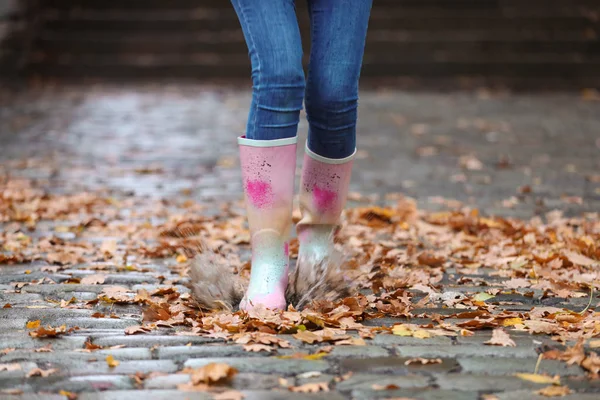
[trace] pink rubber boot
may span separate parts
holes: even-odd
[[[306,263],[313,265],[323,262],[330,254],[333,244],[333,233],[340,220],[341,214],[346,202],[350,180],[354,154],[343,159],[331,159],[317,155],[306,147],[300,187],[300,206],[302,217],[297,226],[297,230],[300,247],[298,261],[300,265]]]
[[[252,255],[250,283],[243,299],[240,304],[240,309],[247,310],[259,305],[272,309],[286,309],[285,291],[287,286],[289,258],[288,243],[290,233],[296,161],[296,137],[277,140],[252,140],[241,136],[238,140],[240,151],[240,159],[248,219],[251,236]]]

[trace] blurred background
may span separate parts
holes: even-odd
[[[363,82],[408,87],[471,87],[481,85],[507,87],[518,89],[579,89],[599,86],[600,80],[600,0],[375,0],[364,61]],[[237,19],[229,1],[223,0],[0,0],[0,70],[5,78],[17,76],[70,79],[182,79],[205,80],[247,78],[249,69],[247,51]],[[308,50],[308,21],[304,0],[296,2],[305,45]]]
[[[573,215],[600,209],[600,0],[374,0],[361,84],[358,130],[358,153],[352,180],[353,199],[361,199],[360,193],[382,200],[397,192],[416,198],[420,207],[435,208],[468,204],[491,214],[522,216],[540,215],[557,208]],[[0,0],[0,186],[4,176],[32,178],[47,190],[67,193],[107,189],[114,193],[194,200],[207,203],[242,198],[236,137],[244,132],[251,95],[250,67],[245,43],[234,10],[228,0]],[[308,21],[305,0],[297,0],[298,15],[308,55]],[[303,115],[299,128],[300,139],[306,138],[307,124]]]

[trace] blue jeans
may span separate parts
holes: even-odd
[[[295,0],[231,0],[239,18],[249,51],[252,67],[253,92],[246,133],[246,138],[258,140],[271,140],[296,136],[300,112],[304,100],[309,124],[308,148],[323,157],[340,159],[351,155],[356,149],[356,129],[358,98],[358,85],[372,0],[307,0],[311,27],[311,51],[307,79],[305,80],[302,62],[302,47],[295,7]]]

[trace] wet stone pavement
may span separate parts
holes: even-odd
[[[145,271],[110,273],[101,285],[72,284],[68,280],[90,272],[75,267],[55,272],[44,270],[45,263],[0,266],[0,303],[12,306],[0,310],[0,365],[20,364],[19,369],[0,369],[0,399],[66,399],[69,391],[82,399],[211,399],[209,393],[177,391],[177,386],[187,382],[190,376],[176,373],[185,367],[198,367],[220,360],[240,370],[231,383],[249,399],[356,399],[399,398],[459,400],[482,399],[492,393],[500,400],[544,398],[532,392],[546,385],[515,378],[514,372],[534,372],[540,349],[550,342],[548,336],[511,333],[517,347],[481,346],[492,334],[483,330],[470,337],[421,339],[379,334],[365,346],[336,346],[329,356],[320,360],[285,359],[274,357],[314,348],[290,337],[294,349],[280,349],[273,354],[245,352],[241,346],[203,337],[179,336],[167,327],[147,335],[124,335],[124,328],[141,323],[142,309],[136,305],[103,309],[121,318],[92,318],[99,308],[71,309],[58,306],[61,299],[93,300],[106,284],[134,289],[160,287],[161,279],[176,281],[180,293],[190,292],[164,261],[158,261]],[[359,124],[359,148],[351,190],[376,203],[384,203],[398,192],[416,199],[420,208],[434,210],[469,205],[485,214],[528,218],[557,209],[569,215],[600,211],[600,103],[565,94],[515,95],[488,92],[443,94],[376,91],[362,93]],[[203,214],[218,213],[222,203],[241,199],[241,183],[235,138],[244,130],[249,91],[205,86],[137,86],[82,86],[37,88],[21,92],[0,92],[0,178],[29,178],[49,193],[66,194],[102,191],[118,201],[132,199],[192,201],[201,205]],[[542,362],[540,372],[561,376],[561,382],[579,393],[564,397],[570,399],[598,399],[600,383],[586,380],[582,368],[550,360]],[[38,340],[27,336],[26,322],[40,320],[42,324],[77,326],[81,329],[57,339]],[[290,385],[331,381],[330,393],[292,393],[281,388],[283,378]],[[540,298],[515,295],[506,299],[514,310],[540,304]],[[577,310],[585,308],[589,299],[580,297],[549,305]],[[434,365],[405,365],[405,361],[413,357],[441,358],[443,363]],[[27,378],[28,370],[57,368],[59,372],[47,377]],[[366,324],[392,326],[398,319],[369,320]],[[15,287],[15,282],[29,282],[45,278],[53,282]],[[84,352],[85,343],[115,348]],[[112,369],[104,360],[110,354],[121,363]],[[51,233],[58,221],[43,221],[43,229]],[[51,342],[53,352],[31,352]],[[374,385],[395,385],[399,389],[375,390]],[[452,290],[468,292],[474,287],[457,285]],[[349,372],[354,374],[339,383],[334,379]],[[307,125],[303,119],[299,130],[304,139]],[[142,381],[135,379],[135,373],[150,374]]]

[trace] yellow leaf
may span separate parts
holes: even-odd
[[[185,255],[181,254],[180,254],[176,257],[176,261],[179,263],[183,263],[187,261],[188,259]]]
[[[560,378],[557,376],[553,377],[546,375],[537,374],[529,373],[518,373],[514,375],[521,379],[532,382],[542,384],[547,383],[549,384],[560,385]]]
[[[112,368],[113,368],[119,365],[120,363],[119,361],[115,360],[113,356],[112,355],[108,355],[106,358],[106,361],[109,367]]]
[[[30,270],[25,270],[24,273],[27,274],[31,274],[32,271]]]
[[[28,321],[26,325],[27,329],[36,329],[40,327],[41,320],[36,320],[34,321]]]
[[[600,348],[600,340],[591,340],[589,343],[590,348]]]
[[[408,328],[401,324],[399,325],[394,325],[392,329],[392,333],[395,335],[402,336],[412,336],[413,333]]]
[[[502,325],[505,327],[519,325],[523,324],[523,320],[520,318],[516,317],[514,318],[508,318],[503,320]]]
[[[495,296],[492,295],[484,292],[479,292],[481,293],[477,293],[473,298],[474,301],[485,302],[485,301],[495,297]]]
[[[430,338],[432,334],[425,330],[418,330],[413,333],[413,337],[421,339]]]

